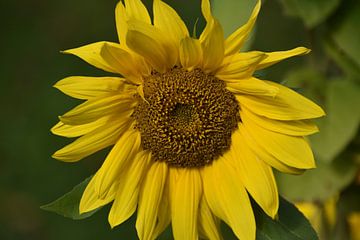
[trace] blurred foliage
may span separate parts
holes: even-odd
[[[65,76],[78,75],[102,76],[106,74],[73,57],[62,55],[58,51],[102,40],[117,41],[113,13],[117,0],[105,1],[96,0],[56,1],[29,0],[25,1],[0,1],[1,19],[5,26],[1,38],[2,47],[0,70],[0,100],[3,104],[0,122],[1,129],[0,140],[0,225],[0,239],[22,240],[93,239],[133,239],[135,231],[133,218],[111,231],[107,221],[108,206],[103,208],[92,217],[79,221],[68,219],[40,210],[39,206],[51,201],[96,171],[102,160],[106,150],[76,164],[63,163],[50,158],[51,154],[70,141],[50,135],[49,129],[57,122],[56,114],[61,114],[76,105],[77,101],[64,96],[50,86]],[[256,27],[256,31],[248,42],[249,49],[267,51],[286,50],[303,44],[313,50],[310,55],[288,60],[256,74],[260,77],[280,82],[294,88],[323,106],[327,113],[327,117],[319,120],[320,133],[310,138],[317,161],[318,168],[307,172],[301,176],[289,176],[277,174],[281,194],[291,201],[312,203],[318,207],[320,217],[325,216],[326,203],[337,196],[335,206],[336,218],[334,226],[322,220],[321,239],[355,239],[359,235],[358,216],[360,209],[360,136],[359,132],[360,110],[360,30],[360,0],[269,0],[264,2]],[[224,26],[227,35],[247,20],[255,0],[213,0],[214,12]],[[204,25],[200,12],[200,0],[164,0],[177,9],[191,30],[199,18],[198,34]],[[171,230],[167,230],[161,239],[171,239]],[[146,0],[147,7],[151,8],[151,0]]]

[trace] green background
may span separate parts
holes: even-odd
[[[96,76],[106,76],[106,73],[92,67],[73,56],[59,54],[63,50],[102,40],[117,41],[114,18],[114,9],[117,1],[83,0],[72,1],[68,0],[58,1],[49,0],[9,1],[0,0],[2,29],[1,33],[0,96],[1,107],[0,122],[0,239],[18,240],[23,239],[50,240],[65,239],[129,239],[136,233],[131,221],[111,230],[107,220],[108,206],[90,218],[76,221],[40,210],[39,206],[54,200],[96,171],[105,155],[106,150],[75,164],[61,162],[51,158],[51,154],[71,141],[51,134],[49,130],[57,121],[57,117],[80,103],[62,94],[51,86],[64,77],[75,75]],[[254,33],[246,45],[251,49],[266,51],[285,50],[299,46],[306,46],[313,50],[311,55],[287,60],[256,74],[261,78],[282,82],[306,95],[324,107],[328,114],[325,120],[320,121],[321,133],[311,139],[319,166],[317,170],[311,171],[303,177],[291,177],[279,176],[279,184],[286,199],[301,201],[315,201],[321,205],[326,199],[342,192],[346,202],[358,198],[359,188],[356,178],[359,161],[360,142],[358,128],[360,117],[360,74],[360,40],[358,27],[360,23],[360,5],[358,1],[324,0],[269,0],[264,2]],[[225,33],[229,33],[245,22],[255,4],[254,0],[214,0],[214,13],[224,25]],[[200,10],[200,1],[185,1],[167,0],[184,19],[191,30],[199,17],[198,30],[203,26]],[[344,222],[348,211],[359,210],[358,204],[351,205],[351,209],[342,207],[340,197],[339,208],[342,214],[338,220]],[[339,236],[347,236],[346,226],[336,230]]]

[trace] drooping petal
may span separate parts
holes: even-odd
[[[261,116],[254,113],[250,110],[245,107],[242,107],[241,112],[241,116],[246,115],[250,120],[268,130],[276,132],[293,136],[305,136],[313,134],[319,131],[315,123],[310,120],[292,120],[288,121],[276,120]]]
[[[170,168],[170,178],[176,178],[169,181],[170,185],[171,199],[171,208],[172,226],[174,238],[177,239],[198,240],[198,233],[197,224],[199,203],[202,196],[202,187],[200,174],[198,169],[184,169]]]
[[[200,236],[202,236],[207,239],[214,240],[222,240],[222,238],[220,230],[220,220],[215,217],[212,213],[210,208],[207,203],[205,197],[203,196],[200,202],[199,211],[198,221],[199,229]]]
[[[127,34],[127,44],[131,50],[144,57],[150,64],[154,68],[160,72],[164,72],[168,69],[174,66],[178,58],[178,50],[176,47],[163,32],[154,26],[138,21],[129,21],[128,24],[129,30]]]
[[[302,174],[305,170],[289,166],[284,163],[268,152],[261,146],[257,143],[251,134],[249,133],[250,129],[245,128],[243,124],[239,124],[239,131],[243,137],[243,140],[252,151],[252,153],[265,162],[271,166],[282,172],[295,175]]]
[[[249,133],[252,135],[254,140],[263,148],[270,154],[284,163],[289,166],[301,169],[307,169],[314,168],[315,164],[312,152],[310,147],[307,141],[303,137],[286,135],[268,130],[258,125],[249,119],[245,113],[241,118],[245,128],[250,129]]]
[[[131,120],[127,117],[124,116],[124,118],[116,119],[112,119],[111,124],[102,126],[97,128],[91,132],[77,139],[73,142],[60,149],[53,154],[53,158],[67,162],[73,162],[78,161],[90,155],[115,143],[120,135],[126,130]]]
[[[88,99],[101,96],[108,93],[112,93],[116,91],[120,91],[126,88],[131,87],[131,85],[125,83],[125,79],[116,77],[98,77],[76,76],[71,76],[73,77],[68,77],[61,80],[56,83],[54,87],[58,89],[64,93],[74,98],[87,100]]]
[[[186,26],[175,10],[161,0],[154,0],[153,4],[154,18],[154,26],[155,26],[168,36],[170,37],[174,44],[179,48],[180,40],[184,38],[189,36],[189,34]]]
[[[239,52],[244,43],[247,39],[255,23],[260,10],[261,4],[261,0],[258,0],[258,1],[249,19],[246,24],[239,28],[233,33],[225,40],[225,56],[228,56],[236,53]]]
[[[119,1],[115,9],[115,15],[116,27],[120,45],[126,49],[127,48],[126,41],[126,34],[128,30],[127,23],[128,19],[125,7],[122,1]]]
[[[241,53],[225,58],[221,68],[216,72],[216,77],[223,80],[232,82],[241,80],[242,79],[251,77],[256,69],[256,67],[266,56],[264,53],[255,51],[250,52]]]
[[[180,58],[180,62],[183,67],[184,68],[189,70],[190,71],[200,65],[202,61],[202,49],[199,40],[191,38],[192,37],[187,37],[183,39],[182,39],[180,43],[179,54]]]
[[[242,138],[244,138],[239,131],[235,131],[232,136],[231,155],[231,159],[228,160],[232,161],[235,165],[239,176],[245,187],[250,194],[259,205],[270,217],[274,218],[277,213],[279,205],[279,201],[277,187],[273,173],[271,167],[265,163],[254,154],[249,148]]]
[[[155,229],[157,216],[160,208],[161,208],[160,204],[163,196],[164,186],[166,182],[167,178],[168,168],[165,162],[156,162],[153,163],[148,172],[144,180],[140,191],[138,208],[137,213],[136,229],[140,240],[150,240],[154,239],[153,237]]]
[[[261,69],[266,68],[283,60],[291,57],[308,54],[311,50],[304,47],[298,47],[293,49],[285,51],[281,51],[265,53],[268,56],[262,60],[257,66],[256,68],[257,70]]]
[[[141,0],[125,0],[125,2],[126,12],[129,19],[134,19],[140,21],[142,21],[148,24],[151,24],[151,21],[150,16],[145,6],[142,2]]]
[[[108,220],[112,228],[124,222],[135,212],[138,200],[139,191],[142,179],[149,164],[150,163],[151,155],[148,151],[143,151],[138,153],[129,165],[129,167],[123,175],[119,179],[119,185],[117,189],[117,192],[108,217]]]
[[[242,183],[239,179],[238,174],[233,167],[229,165],[227,161],[220,157],[210,165],[203,168],[202,173],[205,197],[213,213],[227,223],[232,229],[236,236],[240,239],[248,239],[255,240],[255,220],[249,198]]]
[[[63,53],[70,54],[74,55],[82,59],[88,63],[96,67],[106,71],[114,73],[118,73],[118,71],[115,66],[101,55],[101,51],[105,43],[111,45],[116,45],[118,44],[114,43],[102,41],[103,42],[98,42],[90,44],[80,47],[63,51]]]
[[[101,198],[106,195],[110,188],[113,183],[128,164],[129,162],[134,160],[136,155],[140,150],[140,134],[132,125],[120,138],[116,143],[110,152],[107,156],[103,164],[94,177],[96,178],[95,183],[95,190],[99,197]]]
[[[101,118],[93,122],[81,125],[67,125],[60,121],[53,127],[51,128],[51,132],[56,135],[70,138],[77,137],[87,134],[100,127],[104,125],[108,122],[109,118],[108,116]]]
[[[71,125],[79,125],[89,123],[107,115],[112,114],[127,112],[131,110],[136,104],[136,102],[131,94],[125,94],[111,94],[106,97],[93,98],[77,106],[60,117],[60,119],[63,123]]]
[[[272,119],[283,120],[297,120],[317,118],[325,115],[324,111],[315,103],[292,90],[280,84],[275,83],[270,81],[264,81],[269,85],[277,87],[279,90],[275,97],[265,96],[236,95],[236,97],[240,104],[240,106],[244,106],[260,116],[264,116]]]
[[[261,80],[257,79],[253,77],[250,77],[250,78],[238,80],[238,81],[231,82],[227,82],[226,85],[228,90],[236,94],[242,94],[257,95],[270,96],[274,97],[278,92],[278,88],[275,87],[268,84]]]
[[[95,186],[94,184],[95,182],[93,177],[88,184],[82,196],[80,201],[79,210],[80,214],[84,213],[89,212],[107,204],[114,200],[118,184],[116,181],[111,187],[109,191],[103,199],[98,198],[97,194],[95,192]]]

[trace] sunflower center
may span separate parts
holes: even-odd
[[[163,161],[167,163],[171,166],[180,167],[200,167],[210,163],[230,148],[232,132],[236,129],[237,125],[240,120],[239,113],[239,107],[233,94],[226,90],[224,82],[211,75],[206,74],[199,69],[189,71],[179,68],[175,68],[165,73],[154,73],[150,76],[144,79],[144,83],[143,88],[145,101],[142,101],[136,108],[132,116],[137,122],[137,127],[141,134],[142,147],[147,150],[151,150],[153,158],[157,161]]]

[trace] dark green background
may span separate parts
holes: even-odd
[[[8,240],[33,239],[39,240],[48,239],[54,240],[71,239],[131,239],[135,232],[133,223],[127,223],[112,230],[107,222],[108,207],[103,209],[90,218],[76,222],[48,212],[40,210],[39,206],[54,200],[96,171],[106,151],[100,153],[74,164],[61,162],[51,158],[51,154],[70,141],[51,134],[49,130],[57,121],[57,117],[79,103],[51,87],[55,82],[65,77],[73,75],[106,76],[105,72],[100,71],[72,56],[60,54],[60,51],[102,40],[117,41],[114,18],[114,9],[117,1],[92,0],[60,1],[49,0],[9,1],[0,0],[0,6],[2,27],[0,40],[1,44],[0,85],[0,194],[0,239]],[[290,59],[258,74],[263,77],[280,82],[285,79],[286,74],[305,65],[322,74],[326,72],[318,62],[318,57],[322,61],[329,58],[324,56],[321,41],[327,31],[325,20],[321,20],[317,28],[309,27],[298,17],[286,16],[281,1],[270,0],[265,2],[261,11],[252,44],[251,49],[267,51],[289,49],[301,45],[313,48],[313,56]],[[199,28],[204,25],[200,13],[200,1],[185,1],[167,0],[169,4],[175,7],[184,19],[191,30],[197,18],[200,17]],[[249,9],[254,5],[254,1],[244,0],[250,8],[239,10],[239,21],[237,25],[241,25],[249,14]],[[343,73],[340,67],[334,63],[330,74],[337,76]],[[227,32],[235,26],[225,26]],[[339,11],[334,9],[330,16]],[[319,93],[314,98],[321,97]]]

